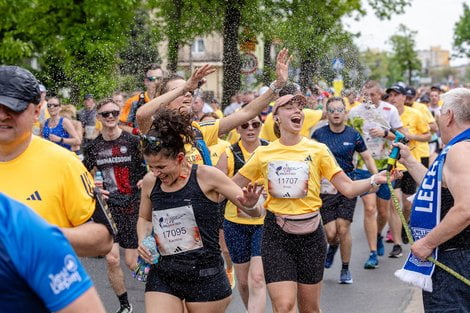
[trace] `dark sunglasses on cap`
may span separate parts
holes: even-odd
[[[141,134],[140,136],[139,134],[141,146],[143,149],[147,149],[150,146],[151,149],[155,151],[160,151],[162,147],[162,140],[159,138],[154,136],[144,135]]]
[[[59,104],[51,103],[47,103],[47,107],[49,108],[58,107],[62,106]]]
[[[111,115],[116,118],[117,117],[119,116],[120,112],[116,110],[112,111],[108,111],[102,112],[97,113],[103,117],[103,118],[107,118],[111,116]]]
[[[328,113],[332,114],[336,112],[341,113],[342,113],[346,110],[343,108],[328,108],[327,111]]]
[[[252,128],[256,129],[260,127],[261,126],[261,122],[255,121],[256,122],[248,123],[250,122],[246,123],[245,123],[239,126],[243,129],[246,129],[251,125]]]
[[[147,76],[146,79],[152,82],[155,81],[159,81],[163,79],[163,77],[161,76]]]

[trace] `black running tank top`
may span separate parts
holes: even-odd
[[[198,164],[193,164],[191,170],[189,180],[183,188],[174,192],[164,192],[161,188],[161,181],[157,179],[150,196],[152,207],[152,218],[156,211],[170,210],[170,213],[178,210],[178,208],[191,206],[194,214],[194,218],[198,230],[196,236],[200,236],[202,240],[202,247],[188,251],[165,256],[163,258],[175,260],[189,261],[199,265],[204,265],[219,264],[221,252],[219,245],[219,231],[220,223],[218,203],[214,202],[207,198],[201,189],[197,180],[197,174]],[[153,227],[160,227],[159,223],[155,224],[153,217]],[[162,237],[169,233],[165,232]],[[174,214],[172,216],[179,216]]]

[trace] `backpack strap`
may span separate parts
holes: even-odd
[[[193,127],[193,128],[195,135],[195,148],[198,150],[202,157],[203,161],[204,164],[207,165],[212,166],[212,160],[211,162],[210,152],[205,141],[204,142],[203,136],[201,131],[195,127]]]

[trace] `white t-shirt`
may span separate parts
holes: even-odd
[[[392,105],[381,100],[378,106],[363,103],[351,109],[349,113],[349,123],[362,135],[367,147],[375,161],[378,169],[385,168],[391,147],[391,141],[380,137],[373,137],[369,134],[369,130],[378,128],[383,129],[395,128],[396,129],[402,127],[402,123],[397,109]],[[362,160],[358,160],[358,168],[366,169],[365,165]]]

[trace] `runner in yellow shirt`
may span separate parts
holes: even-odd
[[[225,241],[227,244],[232,262],[235,264],[235,269],[240,295],[248,312],[259,313],[265,312],[266,298],[266,288],[261,257],[261,241],[263,229],[264,214],[260,217],[252,217],[248,215],[230,201],[227,201],[225,208],[225,217],[223,225]],[[258,139],[262,123],[259,116],[236,128],[241,138],[238,142],[232,145],[225,150],[216,166],[230,177],[233,177],[251,156],[255,149],[261,145],[267,145],[267,141]],[[264,196],[258,204],[262,206]]]
[[[377,188],[379,183],[386,183],[385,172],[374,175],[369,179],[353,181],[343,172],[326,146],[304,137],[300,133],[305,116],[303,109],[307,100],[301,95],[286,95],[277,99],[273,112],[275,122],[274,131],[280,139],[273,142],[267,146],[258,147],[250,159],[232,179],[240,186],[246,186],[251,181],[256,181],[261,178],[268,195],[265,204],[267,211],[262,242],[261,252],[266,281],[274,311],[295,311],[296,303],[301,303],[302,307],[307,307],[316,312],[320,312],[320,295],[326,252],[326,244],[324,231],[320,221],[319,210],[321,206],[320,191],[320,183],[322,176],[327,179],[342,193],[348,197],[354,197]]]

